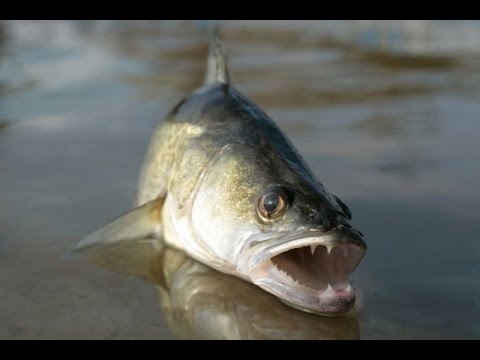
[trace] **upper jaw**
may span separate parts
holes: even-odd
[[[315,247],[321,245],[326,247],[329,254],[335,246],[342,245],[354,245],[364,253],[366,250],[366,245],[358,232],[354,229],[341,225],[328,231],[324,231],[316,229],[296,233],[285,236],[277,237],[272,236],[271,239],[262,241],[259,245],[252,247],[243,254],[248,261],[244,270],[250,273],[263,262],[277,255],[292,249],[307,246]]]

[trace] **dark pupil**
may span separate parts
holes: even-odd
[[[279,204],[279,201],[278,194],[274,193],[269,193],[271,194],[266,195],[264,199],[264,203],[263,205],[266,211],[270,213],[274,212],[277,208]]]

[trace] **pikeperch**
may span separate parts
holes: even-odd
[[[355,230],[350,223],[351,215],[347,206],[336,196],[327,191],[286,136],[264,111],[233,87],[229,79],[226,60],[217,35],[211,43],[206,76],[204,85],[179,102],[155,131],[140,176],[135,209],[113,221],[80,242],[76,249],[143,239],[157,240],[182,250],[195,259],[219,271],[236,276],[253,283],[276,296],[286,303],[299,309],[327,315],[345,314],[356,304],[357,292],[348,279],[365,254],[366,246],[359,231]]]

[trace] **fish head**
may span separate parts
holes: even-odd
[[[347,278],[360,262],[366,251],[366,246],[360,233],[351,226],[349,209],[339,198],[329,193],[296,153],[286,154],[268,143],[260,146],[238,142],[224,147],[215,161],[210,164],[198,189],[192,209],[191,220],[200,246],[210,255],[207,262],[219,270],[230,273],[250,281],[276,296],[289,305],[306,311],[328,315],[348,314],[358,303],[358,293]]]

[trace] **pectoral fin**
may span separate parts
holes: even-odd
[[[75,250],[83,250],[95,246],[104,246],[111,245],[122,242],[133,241],[155,238],[160,238],[161,234],[161,212],[164,198],[158,198],[132,210],[128,213],[114,220],[95,232],[80,241],[75,248]]]

